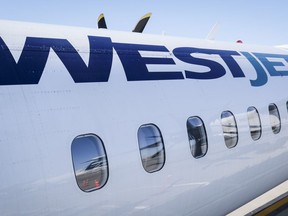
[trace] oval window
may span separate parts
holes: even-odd
[[[278,134],[280,132],[281,128],[281,123],[279,111],[276,105],[274,104],[269,104],[269,112],[271,127],[274,134]]]
[[[146,124],[141,126],[138,130],[138,141],[140,152],[143,167],[146,171],[150,173],[158,171],[164,166],[165,160],[165,150],[163,140],[161,133],[159,129],[156,125],[152,124]]]
[[[77,184],[82,191],[89,192],[99,189],[105,185],[108,179],[108,163],[107,159],[106,154],[102,140],[97,136],[93,134],[82,135],[78,136],[73,140],[71,148],[73,165]]]
[[[227,148],[232,148],[236,146],[238,142],[238,133],[237,124],[234,116],[232,112],[228,111],[224,111],[221,115],[221,120],[224,137]]]
[[[262,133],[261,122],[259,114],[256,108],[251,106],[247,109],[248,123],[249,121],[250,134],[253,140],[258,140],[261,136]]]
[[[194,158],[199,158],[203,157],[207,153],[208,147],[207,137],[205,127],[203,122],[201,118],[194,116],[196,117],[192,117],[188,118],[186,126],[187,126],[187,130],[189,142],[190,149],[191,153]]]

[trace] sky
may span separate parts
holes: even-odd
[[[216,22],[220,28],[215,40],[233,42],[240,39],[245,43],[253,44],[274,45],[288,44],[288,28],[285,23],[288,17],[288,0],[282,0],[273,1],[263,0],[199,0],[76,0],[0,0],[1,5],[0,10],[0,19],[23,21],[54,24],[97,28],[97,18],[103,12],[109,29],[124,31],[131,31],[135,26],[139,19],[146,13],[151,12],[152,16],[144,32],[151,34],[163,34],[174,36],[204,39]]]

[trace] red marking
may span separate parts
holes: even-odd
[[[236,43],[243,43],[243,41],[241,40],[237,40]]]
[[[98,180],[95,180],[94,184],[95,182],[95,187],[98,188],[100,187],[100,184]]]

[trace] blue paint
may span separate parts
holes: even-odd
[[[173,55],[174,53],[175,57],[184,62],[190,64],[205,66],[209,68],[209,72],[202,72],[200,73],[195,71],[189,70],[185,70],[185,72],[186,78],[193,79],[214,79],[219,78],[225,75],[226,71],[224,67],[219,63],[212,60],[205,59],[194,57],[190,54],[207,54],[212,55],[210,54],[215,54],[214,50],[203,49],[186,47],[183,47],[179,48],[175,48],[173,51]]]
[[[268,77],[265,71],[258,61],[257,60],[257,59],[253,57],[250,53],[246,52],[241,52],[241,54],[245,56],[252,65],[254,68],[257,74],[257,79],[255,80],[250,80],[251,86],[258,87],[266,84],[268,80]]]
[[[67,39],[43,38],[27,37],[18,62],[15,61],[9,49],[0,36],[0,85],[17,85],[38,84],[40,80],[49,57],[49,53],[52,49],[66,68],[73,79],[75,83],[96,82],[108,82],[111,70],[113,59],[113,49],[115,49],[121,61],[126,75],[127,81],[171,80],[196,79],[216,79],[224,76],[227,72],[227,67],[234,78],[245,78],[245,73],[237,62],[234,57],[239,56],[245,57],[251,64],[257,73],[257,79],[250,80],[251,86],[257,87],[265,85],[268,80],[268,75],[265,70],[266,69],[270,76],[287,76],[288,72],[287,65],[282,62],[286,61],[288,64],[288,55],[273,54],[267,53],[259,53],[239,52],[231,50],[226,50],[208,49],[189,47],[178,47],[173,50],[174,57],[171,53],[164,45],[149,45],[139,44],[117,43],[112,42],[111,38],[107,37],[88,36],[90,49],[88,66],[83,60],[77,51]],[[183,75],[183,71],[170,71],[165,72],[149,71],[147,65],[178,66],[175,62],[176,59],[185,63],[187,68],[184,69],[185,77]],[[200,72],[194,71],[192,65],[204,66],[208,68],[208,72]],[[141,55],[141,51],[148,51],[151,57],[145,57]],[[220,63],[214,60],[215,56],[222,59],[224,63]],[[206,54],[205,58],[197,57],[192,54]],[[164,56],[159,56],[158,52],[164,52]]]
[[[18,63],[16,63],[10,51],[0,36],[0,85],[38,84],[47,62],[50,49],[54,51],[67,69],[75,83],[86,82],[108,82],[112,64],[112,43],[110,38],[96,37],[89,36],[90,50],[90,55],[88,67],[74,47],[65,39],[36,38],[32,37],[27,37],[20,57]]]
[[[181,71],[171,72],[148,72],[147,64],[171,65],[175,65],[175,61],[171,58],[165,57],[161,58],[157,56],[158,57],[142,57],[138,51],[149,51],[149,53],[158,52],[170,52],[167,48],[163,46],[150,45],[132,44],[118,43],[114,43],[113,45],[121,61],[125,71],[126,75],[128,81],[135,81],[158,80],[170,80],[185,79]]]
[[[270,61],[269,58],[278,59],[284,59],[287,63],[288,61],[288,56],[286,55],[275,54],[263,53],[253,53],[261,62],[265,67],[271,76],[288,76],[288,71],[286,67],[286,70],[277,70],[276,67],[285,67],[285,66],[282,61]]]

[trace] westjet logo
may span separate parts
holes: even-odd
[[[120,43],[112,42],[111,38],[105,37],[88,36],[90,47],[89,64],[85,63],[77,51],[69,41],[65,39],[27,37],[21,54],[18,62],[16,62],[7,46],[0,36],[0,85],[13,85],[38,84],[44,70],[51,49],[55,52],[70,74],[75,83],[94,82],[108,82],[111,70],[113,59],[113,48],[117,53],[123,66],[128,81],[165,80],[198,79],[206,80],[220,78],[226,74],[228,69],[234,78],[245,78],[245,73],[237,61],[235,57],[243,56],[256,71],[256,80],[250,80],[251,86],[261,86],[266,84],[268,80],[268,74],[271,76],[288,76],[288,55],[261,53],[239,52],[230,50],[207,49],[191,47],[179,47],[169,50],[164,46],[160,45],[151,45]],[[147,65],[176,65],[174,57],[190,66],[183,71],[149,72]],[[170,56],[160,57],[158,55],[146,57],[140,54],[146,51],[150,53],[169,52],[174,54]],[[193,65],[204,66],[209,70],[206,72],[193,71]],[[215,60],[215,56],[223,60],[223,64]],[[203,58],[198,55],[203,53],[207,57]],[[208,59],[207,56],[212,56]]]

